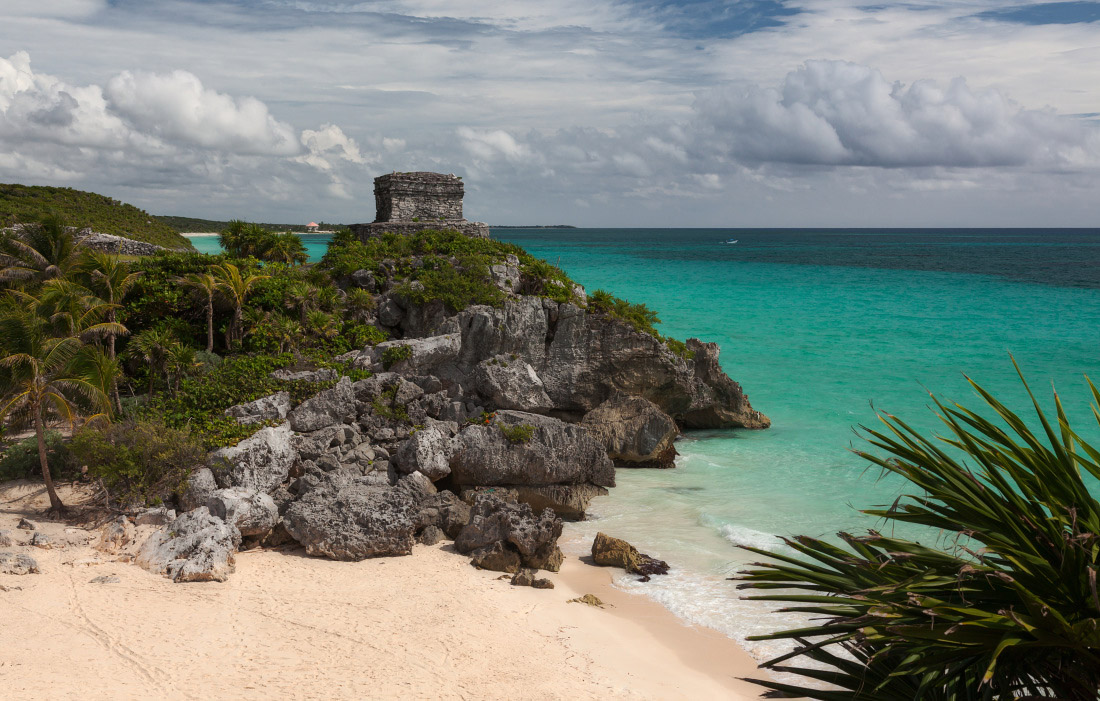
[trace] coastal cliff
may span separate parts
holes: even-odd
[[[663,338],[652,328],[653,313],[600,293],[589,294],[559,271],[513,246],[454,233],[428,231],[409,236],[389,235],[365,242],[350,237],[335,241],[323,264],[344,295],[359,297],[362,318],[392,339],[335,358],[342,368],[366,378],[355,381],[326,369],[282,375],[324,387],[292,408],[285,391],[226,411],[240,422],[267,422],[267,426],[237,445],[211,452],[206,467],[193,473],[178,506],[191,511],[167,523],[164,536],[147,541],[138,561],[179,581],[226,578],[238,547],[298,542],[311,554],[344,560],[410,553],[413,543],[449,539],[479,567],[517,573],[523,568],[557,570],[563,558],[556,545],[563,519],[583,519],[590,500],[615,485],[615,467],[672,467],[678,432],[694,428],[767,428],[770,420],[752,407],[742,388],[720,369],[716,344]]]

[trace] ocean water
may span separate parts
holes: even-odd
[[[743,601],[729,577],[755,557],[734,546],[779,547],[778,535],[829,536],[842,529],[861,529],[877,525],[856,510],[893,501],[904,487],[897,479],[883,479],[850,451],[863,444],[853,428],[876,423],[876,410],[889,411],[928,431],[936,428],[928,393],[977,406],[964,372],[1024,413],[1029,406],[1008,354],[1012,354],[1048,406],[1052,382],[1083,435],[1100,440],[1090,415],[1085,373],[1100,377],[1100,230],[729,230],[497,229],[493,237],[515,243],[556,264],[591,291],[600,288],[658,310],[664,335],[719,342],[723,368],[745,388],[754,407],[772,418],[773,427],[763,431],[705,431],[688,433],[676,446],[681,455],[674,470],[618,470],[618,487],[592,504],[592,520],[567,527],[565,552],[580,555],[598,529],[626,540],[673,565],[673,573],[641,585],[624,576],[619,585],[651,595],[685,620],[713,627],[737,639],[798,623],[755,602]],[[748,649],[760,658],[777,648],[749,642]]]

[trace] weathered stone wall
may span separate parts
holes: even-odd
[[[456,230],[468,236],[479,238],[489,238],[489,228],[487,224],[479,222],[471,222],[464,220],[446,220],[442,221],[422,221],[418,222],[406,221],[377,222],[371,223],[350,225],[349,229],[362,240],[379,236],[384,233],[393,233],[406,235],[429,229],[440,230]]]
[[[457,176],[426,172],[407,173],[394,173],[375,178],[376,222],[405,221],[416,219],[424,221],[463,220],[462,201],[465,186]]]

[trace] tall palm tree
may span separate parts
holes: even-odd
[[[96,370],[95,351],[75,335],[55,335],[48,321],[28,310],[15,310],[0,319],[3,347],[0,367],[4,370],[3,394],[6,398],[0,408],[0,419],[10,418],[14,425],[32,425],[37,439],[40,466],[51,504],[51,513],[59,515],[66,509],[56,491],[48,463],[45,439],[45,427],[48,419],[55,416],[65,419],[72,427],[79,414],[106,414],[110,405],[104,385],[105,375]]]
[[[206,352],[212,354],[214,345],[214,298],[218,290],[218,281],[211,273],[193,273],[184,277],[176,278],[176,282],[192,289],[204,298],[207,326],[207,341]]]
[[[107,321],[113,323],[117,322],[117,309],[131,289],[141,276],[141,272],[131,272],[129,264],[118,256],[96,251],[85,252],[77,267],[85,281],[85,286],[110,306],[107,311]],[[107,354],[112,361],[116,358],[116,336],[111,334],[108,338]],[[112,386],[112,394],[117,410],[121,412],[121,403],[116,380]]]
[[[316,296],[316,288],[302,281],[297,281],[287,286],[284,296],[284,302],[289,309],[297,311],[299,316],[299,323],[304,326],[307,322],[307,314],[314,309],[317,301]]]
[[[214,273],[218,280],[218,287],[233,309],[233,315],[226,333],[226,347],[231,347],[234,340],[239,340],[242,335],[241,323],[243,314],[243,309],[256,284],[271,276],[252,273],[242,274],[236,265],[227,263],[213,267]]]
[[[76,260],[76,238],[61,216],[52,214],[44,217],[37,223],[25,225],[18,232],[0,239],[0,282],[41,282],[63,276]]]

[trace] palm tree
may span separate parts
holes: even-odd
[[[266,248],[262,253],[262,260],[280,262],[290,265],[297,263],[305,263],[308,259],[308,254],[299,236],[290,232],[276,234],[271,237]]]
[[[326,340],[334,338],[339,332],[334,316],[319,310],[308,313],[308,328],[310,332]]]
[[[364,322],[369,318],[370,314],[376,307],[376,302],[373,295],[366,290],[361,288],[356,287],[347,291],[344,301],[344,307],[347,311],[352,319],[360,322]]]
[[[219,243],[223,249],[230,255],[234,257],[242,257],[241,250],[244,243],[244,233],[249,224],[240,220],[231,220],[228,223],[228,227],[219,234]]]
[[[95,251],[90,251],[85,253],[79,264],[79,269],[86,281],[86,287],[95,293],[98,297],[109,305],[107,312],[107,321],[113,323],[117,322],[117,309],[133,286],[141,276],[141,272],[131,272],[129,264],[117,256]],[[116,357],[116,336],[111,334],[108,338],[107,356],[113,361]],[[121,412],[121,403],[116,380],[111,387],[116,408]]]
[[[177,336],[164,327],[151,327],[137,334],[130,340],[126,352],[130,357],[146,364],[149,371],[148,392],[151,398],[153,392],[155,379],[160,374],[167,375],[169,361],[175,347],[180,345]]]
[[[184,277],[176,278],[176,282],[191,288],[204,297],[207,326],[207,340],[206,353],[212,353],[214,344],[214,298],[218,288],[218,281],[209,273],[194,273]]]
[[[284,296],[284,302],[288,309],[295,310],[299,313],[299,323],[304,326],[307,322],[307,315],[315,306],[317,301],[316,294],[316,288],[302,281],[296,281],[287,286]]]
[[[75,261],[76,239],[61,216],[52,214],[44,217],[37,223],[25,225],[18,232],[0,239],[0,282],[18,282],[22,281],[41,282],[62,276]]]
[[[173,396],[178,395],[181,380],[195,371],[199,366],[194,347],[177,342],[173,345],[169,346],[166,359],[166,378],[172,389]]]
[[[103,382],[107,379],[105,374],[96,370],[98,363],[93,349],[85,345],[77,335],[55,335],[48,321],[28,310],[16,310],[0,318],[4,349],[0,364],[4,371],[4,394],[7,398],[0,407],[0,419],[10,418],[14,425],[32,425],[36,434],[41,470],[50,500],[52,514],[60,515],[66,509],[55,489],[47,459],[45,432],[46,422],[53,414],[67,420],[72,428],[79,413],[101,414],[109,411],[109,402]]]
[[[1067,701],[1095,701],[1100,693],[1100,598],[1096,579],[1100,566],[1100,502],[1092,492],[1100,475],[1100,449],[1086,442],[1071,427],[1056,393],[1054,417],[1047,418],[1025,381],[1041,430],[1035,432],[1016,414],[975,383],[971,383],[993,415],[990,419],[960,405],[935,404],[948,435],[942,438],[924,436],[893,415],[880,416],[886,430],[865,430],[877,453],[858,452],[863,459],[910,482],[914,490],[889,507],[864,511],[878,519],[923,526],[935,546],[871,530],[867,535],[838,534],[845,547],[807,536],[784,541],[802,557],[743,547],[771,560],[741,573],[741,588],[781,591],[750,598],[793,603],[786,609],[817,617],[809,627],[754,638],[795,640],[797,650],[763,665],[829,683],[844,690],[811,688],[765,680],[753,681],[774,691],[817,699],[928,699],[948,701],[1012,698],[1055,698]],[[801,657],[816,661],[820,667],[777,664]],[[1100,406],[1100,391],[1090,383],[1093,399]]]
[[[256,283],[271,276],[252,273],[242,274],[236,265],[230,263],[214,266],[214,273],[218,280],[218,287],[233,309],[233,315],[226,333],[226,346],[231,347],[234,340],[238,340],[243,336],[241,326],[243,308]]]

